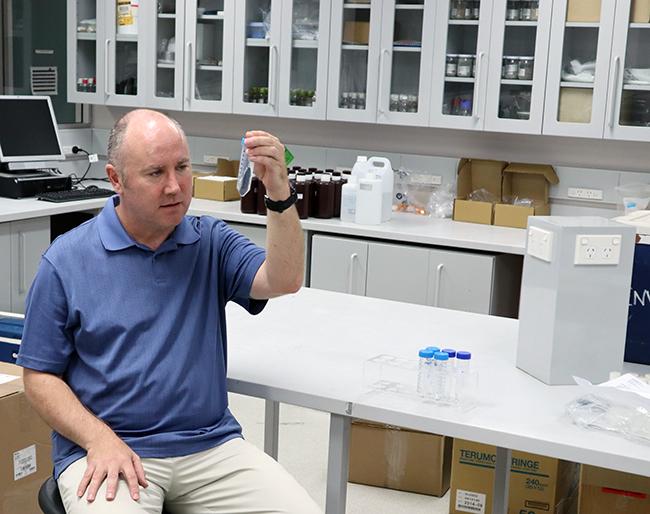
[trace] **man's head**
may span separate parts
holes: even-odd
[[[109,136],[107,174],[120,197],[118,212],[121,220],[131,235],[147,237],[171,232],[181,221],[190,204],[192,177],[188,144],[184,132],[177,122],[162,114],[151,110],[139,109],[128,113],[117,121]]]

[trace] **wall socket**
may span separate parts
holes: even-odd
[[[574,264],[579,265],[617,265],[620,261],[621,235],[595,235],[577,235],[576,240]]]
[[[603,200],[603,190],[597,189],[582,188],[574,187],[568,188],[567,196],[570,198],[584,199],[591,200]]]
[[[529,227],[528,231],[527,246],[527,253],[532,256],[547,262],[551,262],[552,258],[553,244],[553,233],[549,231],[541,229],[537,227]]]
[[[219,157],[220,156],[211,155],[207,155],[207,154],[203,156],[203,160],[204,164],[217,164]]]

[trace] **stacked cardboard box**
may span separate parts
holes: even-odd
[[[579,498],[579,514],[650,514],[650,478],[586,465],[582,467]]]
[[[231,160],[219,157],[217,161],[215,172],[195,172],[193,180],[193,197],[198,198],[222,201],[228,201],[239,200],[240,197],[236,187],[239,163],[239,160]]]

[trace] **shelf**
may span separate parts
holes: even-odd
[[[246,46],[251,47],[270,47],[270,41],[266,39],[251,38],[247,38],[246,41]]]
[[[175,63],[159,62],[157,62],[157,68],[166,69],[174,69],[175,67]]]
[[[138,35],[132,34],[116,34],[116,41],[123,42],[133,42],[137,43],[138,41]]]
[[[529,27],[535,27],[539,24],[538,23],[537,21],[506,21],[505,26]]]
[[[341,47],[344,50],[353,50],[368,51],[369,47],[368,45],[351,44],[343,43]]]
[[[176,18],[176,14],[172,13],[160,13],[156,16],[160,19],[174,19]]]
[[[475,81],[474,77],[445,77],[445,82],[466,83],[474,83]]]
[[[198,64],[197,65],[197,70],[206,71],[221,71],[223,70],[223,66],[214,65]]]
[[[479,20],[449,20],[448,24],[451,25],[476,26],[480,25],[479,24]]]
[[[370,3],[366,4],[348,3],[344,3],[343,7],[346,9],[365,9],[369,10],[371,7]]]
[[[650,23],[630,23],[629,26],[629,28],[640,29],[650,29]]]
[[[595,22],[566,22],[565,27],[570,28],[598,28],[600,27],[600,23]]]
[[[293,48],[302,48],[317,49],[319,44],[318,40],[293,40],[292,45]]]
[[[85,40],[96,41],[96,33],[81,32],[77,32],[76,36],[77,40]]]
[[[417,53],[422,51],[422,47],[408,46],[393,46],[393,51],[398,52],[408,52]]]
[[[508,85],[525,86],[529,86],[529,87],[533,85],[533,81],[531,80],[506,79],[502,79],[501,82],[502,85]]]
[[[418,4],[399,4],[395,5],[395,10],[424,10],[424,5]]]
[[[197,21],[213,21],[224,20],[224,15],[199,15],[201,16],[197,16]]]
[[[572,88],[593,89],[594,87],[594,83],[577,82],[563,81],[559,84],[561,88]]]
[[[650,91],[650,84],[645,85],[635,84],[624,84],[622,89],[629,91]]]

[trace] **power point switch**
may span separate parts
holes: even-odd
[[[541,229],[537,227],[529,227],[527,239],[527,254],[547,262],[551,262],[552,258],[553,244],[553,233],[549,231]]]

